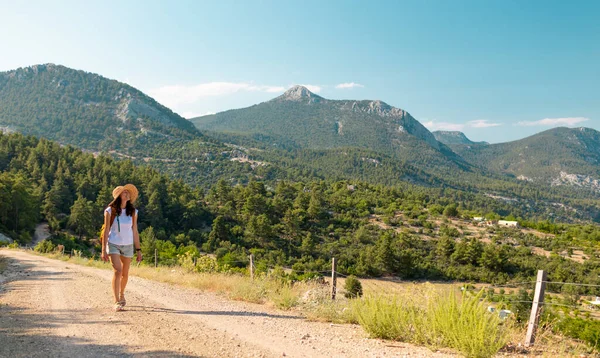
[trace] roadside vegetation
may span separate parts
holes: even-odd
[[[140,277],[170,284],[193,288],[222,295],[229,299],[261,304],[304,316],[310,320],[344,324],[359,324],[371,337],[415,344],[428,347],[433,351],[440,350],[459,353],[466,357],[491,357],[499,352],[512,353],[525,353],[519,347],[525,337],[526,321],[521,318],[528,315],[528,306],[521,304],[525,290],[486,290],[463,284],[398,283],[395,287],[391,282],[380,281],[377,286],[367,280],[352,278],[339,280],[337,300],[331,300],[331,287],[324,276],[305,280],[297,280],[292,272],[288,273],[281,267],[257,272],[255,278],[251,279],[248,272],[219,265],[216,259],[205,255],[195,266],[178,265],[153,267],[145,264],[132,266],[131,274]],[[576,331],[571,313],[564,310],[545,309],[536,346],[529,352],[543,355],[576,356],[593,352],[596,347],[583,337],[573,336],[562,332],[561,326],[567,325]],[[76,264],[110,270],[110,264],[81,256],[78,252],[70,257],[59,252],[53,252],[42,255]],[[519,313],[502,320],[497,313],[488,312],[489,307],[509,308]],[[349,295],[350,290],[357,293],[359,284],[363,291],[362,295]],[[550,296],[550,302],[560,302],[557,297]],[[570,318],[565,321],[558,316]]]

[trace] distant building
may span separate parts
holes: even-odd
[[[499,226],[514,227],[519,227],[519,225],[517,221],[513,221],[499,220],[498,223]]]
[[[479,222],[486,220],[483,218],[485,217],[473,217],[473,220]]]
[[[590,304],[591,305],[596,306],[600,306],[600,297],[595,297],[595,300],[589,302]]]
[[[499,310],[499,316],[501,319],[505,319],[509,317],[508,316],[512,314],[512,311],[503,309],[505,310]]]
[[[498,310],[494,307],[492,306],[488,306],[487,311],[491,313],[495,313],[498,312],[498,314],[499,318],[503,320],[509,317],[512,313],[512,311],[505,309]]]

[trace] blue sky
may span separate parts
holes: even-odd
[[[82,1],[43,1],[18,2],[0,0],[0,71],[50,62],[101,74],[134,85],[185,117],[249,106],[275,97],[293,84],[303,84],[328,99],[379,99],[406,110],[431,129],[454,129],[464,131],[471,139],[498,142],[518,139],[558,125],[600,127],[600,1],[340,1],[104,1],[94,4]]]

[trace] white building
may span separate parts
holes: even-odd
[[[519,227],[519,225],[517,221],[513,221],[499,220],[498,223],[499,226],[515,227]]]

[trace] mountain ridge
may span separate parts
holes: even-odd
[[[461,144],[451,146],[454,151],[469,162],[496,172],[510,174],[522,180],[538,182],[544,182],[554,185],[573,184],[600,190],[596,184],[600,176],[600,132],[592,128],[582,127],[577,128],[557,127],[514,141],[502,143],[485,145],[473,144],[469,145]]]
[[[418,148],[434,156],[439,156],[437,163],[443,163],[442,156],[448,161],[455,161],[464,165],[463,161],[447,147],[437,141],[431,132],[405,110],[394,107],[380,100],[333,100],[324,98],[313,93],[305,87],[297,85],[292,87],[283,94],[268,101],[244,108],[230,110],[210,115],[189,119],[201,130],[234,133],[259,134],[272,138],[279,138],[287,144],[312,149],[323,149],[353,146],[375,150],[394,155],[400,153],[401,158],[411,160],[410,148]]]
[[[79,136],[86,138],[86,146],[90,148],[99,148],[112,137],[133,138],[142,136],[161,137],[180,135],[191,137],[199,136],[200,132],[188,121],[132,86],[93,73],[49,63],[24,67],[0,73],[0,126],[30,134],[47,137],[64,143],[75,144]]]
[[[459,131],[443,131],[442,130],[431,132],[438,141],[447,145],[464,144],[490,144],[486,142],[475,142],[469,139],[463,132]]]

